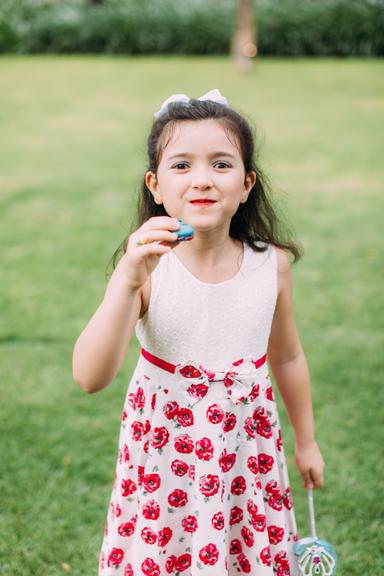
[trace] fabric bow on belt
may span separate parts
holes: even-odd
[[[260,390],[260,386],[256,380],[257,369],[261,367],[266,361],[266,356],[255,361],[247,359],[243,359],[237,362],[233,363],[227,371],[219,372],[213,372],[206,369],[202,366],[197,366],[193,363],[188,361],[176,366],[175,375],[180,375],[181,377],[179,384],[188,395],[191,404],[194,404],[206,396],[211,382],[222,382],[227,392],[227,397],[231,399],[234,404],[247,403],[248,399],[252,400],[258,396]]]

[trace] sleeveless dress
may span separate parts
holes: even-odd
[[[189,271],[173,250],[163,256],[151,276],[151,297],[147,313],[137,322],[136,331],[142,350],[128,387],[122,418],[116,472],[99,561],[99,576],[237,576],[242,573],[257,576],[297,576],[297,566],[292,548],[297,532],[278,415],[266,359],[267,346],[277,297],[277,258],[275,246],[267,245],[267,251],[257,252],[244,243],[242,261],[238,273],[230,279],[216,284],[202,282]]]

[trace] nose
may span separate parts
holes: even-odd
[[[195,170],[194,171],[192,177],[192,187],[196,189],[201,189],[205,190],[213,186],[211,176],[207,168],[200,168]]]

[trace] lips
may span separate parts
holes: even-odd
[[[205,199],[199,199],[191,201],[192,204],[212,204],[216,202],[215,200]]]

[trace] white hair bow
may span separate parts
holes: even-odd
[[[164,112],[169,104],[173,102],[182,102],[189,103],[191,99],[187,95],[183,94],[174,94],[165,100],[158,111],[153,114],[157,118]],[[228,102],[226,98],[222,95],[218,89],[215,89],[208,92],[202,96],[196,99],[203,101],[213,101],[223,105],[228,106]]]

